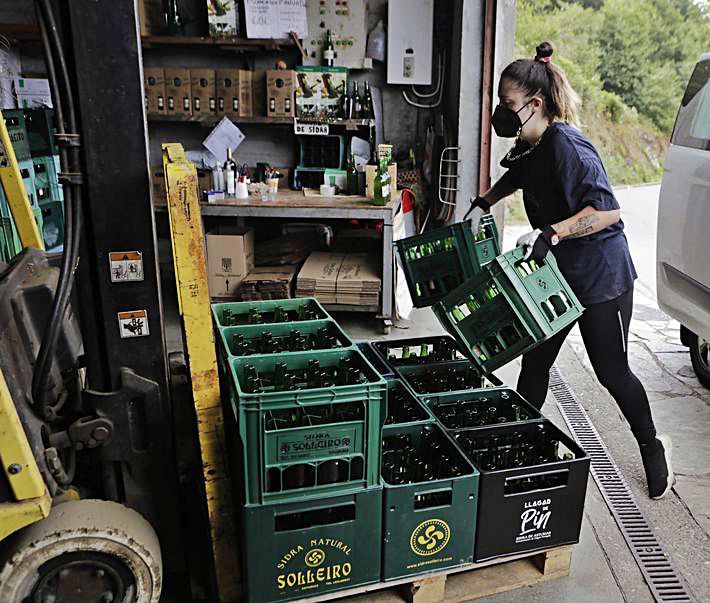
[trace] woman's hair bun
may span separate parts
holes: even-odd
[[[552,44],[548,42],[543,42],[536,47],[536,58],[543,58],[552,56],[554,50]]]

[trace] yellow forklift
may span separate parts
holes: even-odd
[[[206,281],[195,170],[178,145],[166,145],[163,151],[169,197],[169,223],[157,226],[172,234],[172,251],[177,279],[175,325],[183,340],[169,356],[164,325],[171,314],[164,309],[156,241],[156,224],[151,199],[140,42],[136,3],[107,0],[34,0],[35,16],[52,90],[64,196],[65,236],[62,256],[45,254],[4,124],[0,124],[0,179],[24,248],[10,263],[0,266],[0,603],[51,603],[193,601],[238,601],[240,593],[234,508],[224,450],[223,426]]]

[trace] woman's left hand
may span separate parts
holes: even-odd
[[[536,229],[521,236],[517,241],[517,246],[521,246],[526,247],[525,260],[531,259],[537,261],[543,260],[553,245],[557,243],[558,239],[556,232],[551,226],[547,226],[542,229]]]

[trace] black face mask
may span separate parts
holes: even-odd
[[[496,108],[492,116],[491,122],[496,133],[499,137],[510,138],[519,136],[523,126],[533,117],[534,111],[523,123],[520,119],[518,113],[528,105],[534,99],[529,99],[518,111],[514,111],[500,104]]]

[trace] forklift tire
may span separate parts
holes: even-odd
[[[116,502],[86,499],[61,503],[54,507],[47,518],[25,528],[0,545],[0,602],[28,602],[84,603],[91,601],[110,603],[158,603],[162,585],[162,561],[158,539],[151,525],[137,512]]]
[[[694,333],[689,332],[688,340],[692,365],[698,379],[706,388],[710,389],[710,342],[700,337]]]

